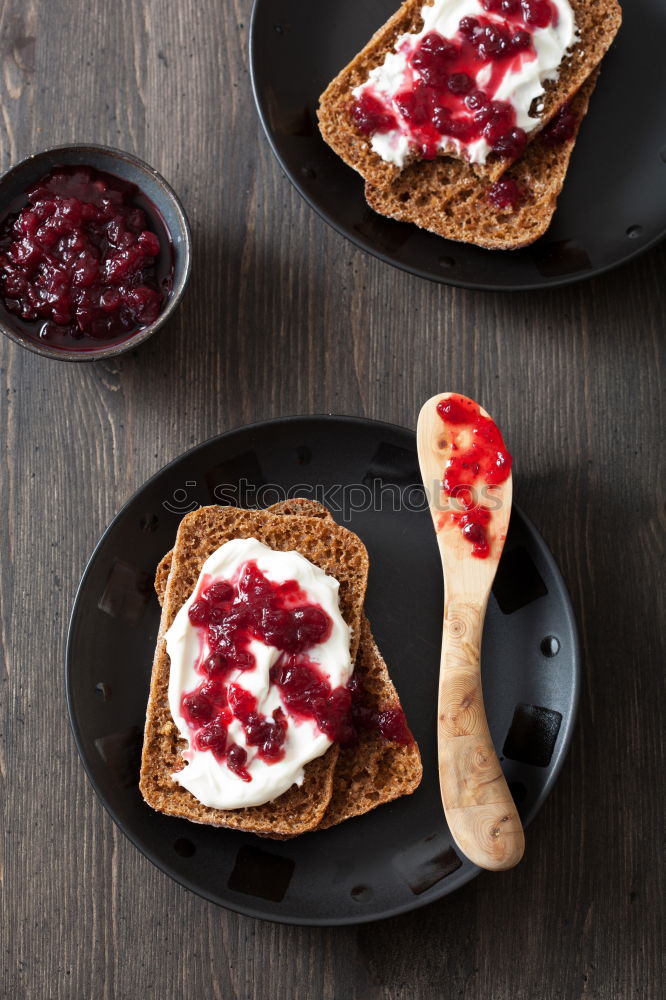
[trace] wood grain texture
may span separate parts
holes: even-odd
[[[145,157],[171,181],[184,200],[194,231],[196,262],[189,292],[176,320],[139,351],[109,363],[65,367],[0,342],[0,645],[0,780],[2,867],[0,995],[12,1000],[126,1000],[207,996],[227,1000],[449,1000],[655,1000],[663,995],[663,815],[655,789],[664,768],[663,569],[664,487],[662,461],[666,246],[609,275],[571,288],[523,295],[486,295],[427,284],[364,255],[327,227],[295,194],[272,157],[252,107],[246,55],[249,0],[41,0],[0,0],[0,158],[3,167],[38,148],[79,138],[114,144]],[[582,631],[585,675],[580,721],[564,772],[530,831],[530,850],[523,864],[500,877],[483,875],[457,893],[424,910],[376,926],[330,930],[270,925],[222,911],[173,884],[134,849],[97,802],[77,756],[67,722],[62,669],[67,619],[80,573],[101,531],[134,489],[190,445],[232,426],[286,413],[331,412],[361,414],[414,426],[420,404],[444,385],[486,401],[516,457],[516,499],[544,533],[568,581]]]

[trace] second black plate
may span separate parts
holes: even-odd
[[[67,661],[68,698],[72,724],[80,754],[98,795],[122,830],[162,871],[206,898],[243,913],[290,923],[337,924],[364,922],[411,910],[455,891],[479,872],[456,851],[445,822],[439,795],[436,746],[436,700],[443,594],[437,545],[419,478],[414,433],[390,425],[355,418],[299,417],[237,429],[193,449],[149,480],[112,522],[91,559],[80,586],[71,620]],[[371,568],[365,608],[423,755],[424,778],[416,793],[331,829],[276,843],[233,831],[200,826],[156,813],[143,802],[138,786],[139,760],[152,659],[161,614],[152,587],[156,565],[173,544],[179,522],[188,510],[210,503],[265,507],[287,496],[309,496],[328,504],[336,519],[358,533],[368,548]],[[483,684],[491,732],[523,820],[528,823],[546,799],[566,754],[575,718],[579,679],[576,631],[565,587],[545,544],[531,524],[515,509],[488,612],[483,641]]]
[[[562,285],[598,274],[624,262],[658,242],[666,233],[666,101],[666,61],[663,56],[666,21],[665,0],[634,0],[624,5],[622,29],[607,57],[578,140],[553,224],[543,238],[521,251],[490,251],[444,240],[414,226],[378,216],[365,205],[362,179],[324,144],[315,122],[319,94],[397,8],[399,0],[255,0],[251,32],[250,57],[255,99],[264,128],[278,160],[297,189],[327,222],[363,249],[392,264],[420,276],[453,285],[491,290],[515,290]]]

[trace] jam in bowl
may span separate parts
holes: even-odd
[[[10,337],[38,353],[67,360],[91,360],[120,353],[145,340],[163,324],[178,303],[188,277],[191,257],[189,227],[177,198],[162,178],[146,165],[122,153],[100,147],[64,147],[26,160],[0,181],[0,325]]]

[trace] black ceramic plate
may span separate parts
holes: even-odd
[[[454,847],[440,808],[436,762],[436,695],[443,593],[435,538],[419,481],[414,433],[391,425],[354,418],[298,417],[233,430],[188,452],[151,479],[120,512],[102,538],[84,574],[72,613],[67,654],[68,703],[76,742],[91,781],[114,820],[139,849],[169,876],[210,900],[246,914],[284,922],[325,925],[364,922],[411,910],[452,892],[479,873]],[[226,503],[264,507],[288,495],[317,497],[327,503],[339,521],[358,533],[368,547],[371,564],[366,610],[422,752],[424,771],[422,786],[411,796],[325,831],[281,843],[193,824],[154,813],[142,800],[137,784],[142,731],[160,609],[151,588],[156,565],[172,546],[180,518],[199,504]],[[575,716],[579,681],[576,630],[565,586],[543,541],[525,517],[515,510],[483,636],[483,680],[491,731],[523,820],[528,824],[548,795],[568,749]]]
[[[666,5],[663,0],[632,0],[624,5],[624,24],[607,58],[574,152],[556,215],[547,234],[531,247],[511,252],[489,251],[444,240],[408,224],[386,219],[372,212],[365,203],[362,179],[325,145],[317,129],[315,111],[320,93],[400,4],[394,0],[255,0],[251,33],[250,56],[255,97],[261,119],[276,156],[296,188],[327,222],[363,249],[396,266],[423,277],[459,286],[493,290],[516,290],[561,285],[598,274],[624,262],[659,241],[666,233],[666,100],[666,62],[663,51],[666,34]]]

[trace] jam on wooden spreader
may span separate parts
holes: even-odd
[[[512,461],[499,430],[489,416],[483,414],[479,405],[467,397],[451,394],[437,404],[437,411],[444,425],[448,457],[442,475],[442,493],[459,508],[441,516],[440,525],[445,525],[447,518],[459,527],[463,537],[472,545],[471,554],[478,558],[487,558],[490,552],[491,509],[483,504],[481,497],[491,499],[490,489],[505,482],[511,471]]]

